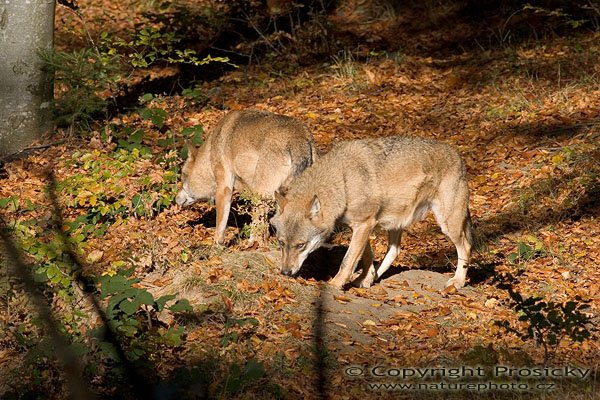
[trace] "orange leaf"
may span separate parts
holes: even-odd
[[[334,299],[339,302],[344,303],[350,302],[352,300],[348,297],[343,295],[333,295]]]
[[[435,328],[431,328],[426,331],[425,332],[426,336],[430,337],[434,337],[438,335],[439,331],[439,329]]]

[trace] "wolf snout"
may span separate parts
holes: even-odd
[[[176,204],[182,207],[186,207],[190,205],[194,202],[184,191],[179,191],[175,198],[175,200]]]
[[[295,273],[292,269],[282,269],[281,273],[284,275],[292,277],[296,274]]]

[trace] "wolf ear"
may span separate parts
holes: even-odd
[[[311,201],[309,211],[309,215],[310,219],[319,218],[323,217],[322,216],[320,200],[318,199],[317,195],[314,195],[313,199]]]
[[[287,199],[278,191],[275,191],[274,196],[280,212],[283,211],[284,208],[287,203]]]
[[[196,154],[197,150],[192,144],[191,142],[186,140],[186,144],[188,153],[188,158],[190,161],[194,159]]]

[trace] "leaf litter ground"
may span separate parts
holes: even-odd
[[[309,125],[322,153],[335,141],[403,133],[434,138],[457,145],[467,162],[471,192],[471,210],[478,234],[479,247],[474,256],[468,288],[452,293],[443,293],[443,284],[451,274],[455,258],[454,249],[430,217],[408,230],[403,237],[402,250],[391,271],[370,289],[332,290],[323,281],[334,275],[349,240],[348,230],[335,233],[332,249],[324,249],[309,260],[300,277],[293,280],[278,274],[279,255],[275,247],[249,250],[237,239],[241,226],[231,219],[228,248],[212,246],[211,207],[203,203],[183,211],[173,205],[154,217],[140,217],[133,214],[117,220],[102,236],[87,240],[88,274],[102,274],[114,267],[114,262],[124,260],[134,266],[141,285],[157,295],[175,293],[192,301],[198,320],[185,322],[186,338],[180,350],[164,356],[170,361],[156,366],[164,376],[179,366],[199,364],[209,356],[230,361],[254,358],[265,364],[269,380],[284,388],[285,398],[315,396],[315,327],[321,322],[324,333],[326,376],[332,398],[415,396],[405,392],[374,391],[366,385],[377,381],[398,382],[392,378],[354,377],[346,373],[348,366],[414,367],[448,365],[513,365],[518,367],[541,363],[544,351],[532,341],[525,342],[494,324],[505,319],[526,329],[510,305],[508,294],[496,286],[493,278],[506,271],[519,276],[514,289],[527,296],[538,295],[553,301],[570,301],[577,296],[590,301],[592,340],[581,343],[562,342],[552,365],[582,365],[596,370],[600,359],[597,338],[600,248],[598,213],[600,86],[598,33],[567,38],[558,38],[538,43],[438,57],[399,53],[359,60],[347,57],[281,74],[266,67],[247,66],[198,87],[210,96],[209,105],[201,109],[180,95],[158,97],[158,104],[168,112],[167,124],[173,132],[199,123],[209,130],[227,109],[257,108],[294,116]],[[34,213],[39,222],[51,219],[45,194],[44,169],[52,164],[59,181],[82,172],[68,162],[74,152],[110,152],[114,147],[98,139],[101,132],[92,132],[92,139],[67,138],[64,143],[3,166],[0,199],[14,196],[42,207],[9,215],[14,220]],[[556,394],[529,393],[525,395],[550,398],[593,398],[598,395],[593,382],[561,380]],[[145,145],[153,147],[152,136],[162,137],[134,113],[119,117],[119,123],[149,130]],[[6,338],[0,353],[0,366],[4,367],[22,358]],[[115,11],[118,18],[101,19],[106,24],[124,24],[129,17],[117,5],[92,14],[99,18]],[[380,231],[370,238],[378,261],[386,251],[384,235]],[[160,172],[153,163],[137,163],[138,175],[152,175],[160,181]],[[509,260],[509,255],[518,252],[519,242],[539,251]],[[58,29],[58,41],[68,48],[78,42]],[[233,318],[258,320],[257,326],[225,324]],[[520,398],[525,394],[499,391],[492,396]],[[457,393],[419,393],[419,396],[452,397]],[[131,199],[138,187],[133,179],[127,189]],[[183,324],[165,313],[165,324]],[[5,321],[15,316],[8,310],[1,315]],[[314,311],[320,303],[323,314]]]

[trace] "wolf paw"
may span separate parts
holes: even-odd
[[[463,280],[458,279],[457,277],[452,277],[454,278],[449,279],[445,285],[446,288],[453,286],[457,289],[460,289],[464,287],[465,285],[465,281]]]
[[[370,288],[372,285],[373,284],[373,280],[365,279],[361,281],[359,281],[357,282],[357,286],[360,288]]]
[[[373,274],[361,279],[360,278],[360,277],[356,278],[352,283],[353,286],[361,288],[370,288],[372,285],[375,279],[375,275]]]
[[[345,284],[342,281],[334,279],[330,281],[329,280],[329,285],[337,289],[342,290]]]

